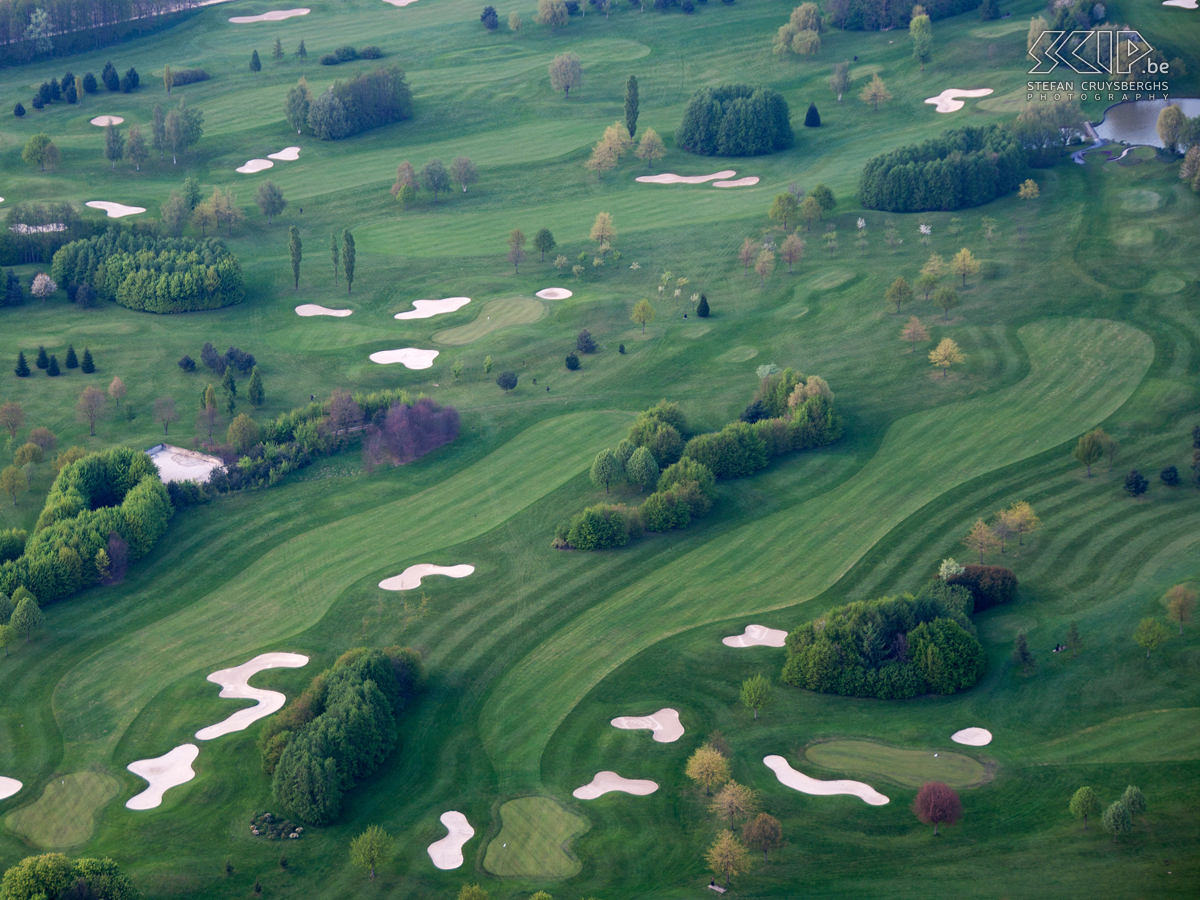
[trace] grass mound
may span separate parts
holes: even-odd
[[[500,807],[501,831],[490,843],[484,861],[484,869],[498,876],[538,879],[568,877],[580,871],[581,863],[569,849],[570,842],[591,827],[586,819],[568,810],[553,799],[542,797],[527,797],[506,802]]]
[[[917,788],[927,781],[941,781],[953,787],[969,787],[985,781],[986,770],[978,761],[965,755],[950,751],[936,751],[903,749],[867,741],[841,740],[817,744],[807,748],[806,757],[818,766],[871,781],[883,779],[905,787]]]
[[[76,846],[88,840],[93,833],[95,816],[117,793],[119,786],[117,780],[107,774],[87,771],[75,773],[53,779],[36,802],[7,816],[5,825],[43,849],[58,849]]]

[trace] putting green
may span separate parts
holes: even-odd
[[[855,273],[853,271],[841,269],[836,269],[831,271],[823,273],[814,279],[811,283],[811,289],[818,291],[822,291],[834,289],[847,283],[855,277]]]
[[[469,344],[493,332],[508,327],[535,323],[546,315],[546,306],[537,299],[522,297],[494,299],[486,304],[476,320],[468,324],[440,331],[433,335],[433,340],[439,343],[458,346]]]
[[[1157,192],[1143,189],[1132,189],[1120,192],[1118,196],[1121,202],[1121,209],[1128,212],[1146,212],[1154,210],[1159,206],[1161,198]]]
[[[757,356],[758,351],[755,347],[736,347],[729,350],[717,357],[716,361],[724,363],[736,363],[745,362]]]
[[[872,742],[845,740],[816,744],[806,750],[807,759],[819,766],[869,781],[883,779],[902,786],[916,788],[929,781],[941,781],[953,787],[967,787],[979,784],[986,778],[986,770],[978,761],[962,754],[951,751],[917,750],[895,748]]]
[[[1183,279],[1168,273],[1160,273],[1153,278],[1149,285],[1149,289],[1155,293],[1162,295],[1167,295],[1180,292],[1186,285]]]
[[[117,793],[119,785],[116,779],[107,774],[87,771],[58,777],[49,782],[37,801],[10,814],[5,823],[8,828],[44,849],[59,849],[73,847],[86,841],[93,833],[95,816]]]
[[[484,861],[484,869],[497,876],[541,879],[570,877],[581,870],[581,862],[569,849],[570,842],[590,828],[590,823],[584,818],[568,810],[555,800],[543,797],[525,797],[505,802],[500,809],[502,826],[499,834],[489,844]]]
[[[481,715],[481,735],[497,768],[505,776],[537,781],[542,751],[560,722],[601,679],[627,659],[668,636],[706,622],[787,607],[812,598],[831,586],[889,531],[935,498],[974,478],[1065,443],[1119,409],[1143,380],[1155,352],[1146,333],[1114,321],[1060,318],[1027,325],[1017,332],[1030,356],[1030,372],[1023,381],[1007,389],[907,416],[891,426],[877,454],[852,478],[827,493],[744,525],[674,560],[651,575],[588,610],[511,667],[493,691]],[[778,535],[790,535],[787,553],[779,553]],[[923,438],[934,432],[943,437],[936,445]],[[873,511],[865,523],[860,511]]]

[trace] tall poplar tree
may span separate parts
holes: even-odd
[[[289,229],[289,251],[292,270],[294,278],[294,288],[298,291],[298,284],[302,254],[302,246],[300,234],[297,227],[291,226]]]
[[[353,236],[349,229],[344,229],[343,234],[343,245],[342,252],[343,266],[348,288],[348,294],[351,293],[355,267],[355,244]]]
[[[624,112],[626,125],[631,139],[636,136],[636,129],[639,110],[639,91],[637,78],[631,74],[628,79],[624,99]]]

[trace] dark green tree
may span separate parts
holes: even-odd
[[[261,71],[262,65],[257,50],[253,50],[250,62],[250,70],[255,73]]]
[[[273,57],[277,61],[283,58],[284,54],[281,39],[277,38],[274,46]]]
[[[44,370],[48,367],[49,359],[44,347],[39,345],[35,363],[38,368]]]
[[[994,20],[1000,16],[998,0],[983,0],[979,7],[979,18],[986,21]]]
[[[556,240],[551,232],[548,228],[542,228],[535,234],[534,243],[535,248],[539,250],[541,254],[541,260],[544,261],[546,252],[553,251],[557,246]]]
[[[73,345],[69,345],[66,357],[66,367],[69,369],[77,368],[79,364],[77,356],[74,350]]]
[[[343,242],[342,253],[343,269],[348,287],[348,294],[351,292],[355,269],[355,244],[353,236],[348,228],[343,231]]]
[[[626,126],[631,139],[635,137],[639,110],[639,90],[638,81],[635,76],[630,75],[627,81],[624,99],[624,113]]]
[[[81,362],[81,371],[86,374],[93,374],[96,370],[94,362],[89,350],[86,346],[84,352]]]
[[[254,366],[247,386],[247,398],[254,407],[261,407],[265,401],[265,392],[262,377],[257,366]]]
[[[1020,665],[1022,669],[1022,674],[1025,674],[1030,666],[1034,665],[1035,661],[1033,655],[1029,649],[1025,631],[1019,631],[1017,634],[1012,655],[1013,662]]]
[[[827,187],[824,183],[818,183],[811,191],[809,195],[813,197],[820,205],[824,211],[829,211],[835,208],[837,204],[835,197],[831,189]]]
[[[1147,808],[1147,801],[1142,791],[1137,786],[1129,785],[1123,793],[1120,801],[1126,806],[1130,813],[1131,817],[1135,817],[1144,814]]]
[[[282,192],[273,182],[268,180],[259,186],[256,193],[256,203],[259,207],[261,212],[268,218],[268,225],[272,224],[274,215],[280,215],[287,205]]]
[[[307,57],[307,52],[304,40],[302,39],[299,44],[297,49],[296,54],[300,59],[305,60]]]
[[[705,294],[702,294],[696,309],[697,316],[703,318],[709,317],[710,311],[709,305]]]
[[[235,400],[237,395],[237,385],[233,375],[233,370],[232,366],[226,366],[221,384],[222,389],[227,399],[227,406],[232,407],[233,405],[231,401]],[[232,413],[232,408],[226,411]]]
[[[500,372],[496,379],[496,383],[506,393],[516,387],[518,380],[516,373],[510,371]]]
[[[24,355],[23,351],[19,351],[17,363],[15,370],[14,369],[16,376],[21,378],[28,377],[31,373]]]
[[[1124,481],[1124,488],[1131,496],[1136,497],[1146,492],[1148,485],[1148,481],[1138,470],[1134,469],[1129,472]]]
[[[302,255],[302,245],[299,230],[294,226],[289,227],[289,252],[291,265],[294,278],[294,289],[298,291],[298,284]]]
[[[56,356],[52,354],[50,355],[47,367],[47,375],[51,377],[56,377],[61,374],[61,371]]]
[[[820,127],[821,121],[818,110],[815,103],[811,103],[807,110],[804,122],[804,127]]]
[[[1119,799],[1112,804],[1104,811],[1102,819],[1102,827],[1109,833],[1113,835],[1113,842],[1116,843],[1119,835],[1131,831],[1133,827],[1132,817],[1128,807]]]

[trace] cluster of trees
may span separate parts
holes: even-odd
[[[830,22],[836,27],[846,30],[881,30],[906,27],[917,9],[905,3],[882,3],[877,0],[825,0],[823,5]],[[934,20],[955,16],[979,7],[981,0],[925,0],[923,7],[924,13]]]
[[[60,852],[24,858],[5,872],[0,887],[0,895],[7,900],[75,900],[80,897],[92,900],[140,900],[141,895],[131,880],[112,859],[79,858],[73,861]]]
[[[781,679],[788,684],[820,692],[883,699],[907,699],[926,693],[951,694],[972,687],[986,669],[986,657],[970,618],[976,604],[969,588],[936,577],[916,595],[855,602],[839,607],[789,633],[787,640],[787,658]]]
[[[227,234],[244,221],[245,215],[238,203],[236,195],[230,188],[215,187],[210,197],[203,200],[198,179],[189,175],[180,191],[172,190],[167,199],[160,207],[160,219],[165,229],[176,238],[180,237],[189,223],[200,230],[203,238],[209,228],[226,227]],[[268,181],[259,187],[255,200],[269,219],[286,208],[286,200],[272,182]]]
[[[130,35],[154,32],[173,24],[173,14],[196,8],[196,0],[0,0],[0,62],[6,65],[21,63],[55,54],[65,55],[93,50],[98,47],[124,40]]]
[[[749,156],[771,153],[792,147],[795,141],[788,105],[783,96],[773,89],[742,84],[700,89],[688,102],[676,138],[676,143],[680,148],[703,155],[734,156]]]
[[[105,128],[104,132],[105,146],[105,158],[112,163],[112,168],[115,172],[116,163],[123,158],[128,158],[135,166],[135,171],[140,171],[140,166],[149,156],[150,151],[146,144],[145,138],[139,126],[134,125],[129,129],[128,138],[121,132],[118,126],[110,122]]]
[[[349,45],[343,45],[331,53],[323,54],[319,60],[321,65],[329,66],[359,59],[373,60],[382,58],[383,52],[378,46],[368,45],[359,50]],[[277,39],[276,59],[282,58],[282,49]],[[252,59],[251,71],[259,71],[262,67],[254,68]],[[305,50],[304,56],[308,55]]]
[[[110,576],[114,548],[121,547],[126,560],[133,561],[146,555],[164,534],[174,510],[154,464],[144,453],[121,447],[66,462],[53,483],[37,523],[20,556],[0,564],[0,591],[12,594],[18,586],[25,587],[44,602],[53,602]],[[101,393],[94,388],[86,388],[85,393]]]
[[[1190,584],[1179,584],[1170,589],[1163,598],[1168,620],[1179,627],[1179,636],[1183,636],[1183,626],[1191,620],[1199,594]],[[1153,617],[1144,617],[1135,628],[1133,638],[1135,643],[1145,651],[1148,659],[1153,651],[1171,638],[1170,630]]]
[[[420,170],[419,181],[417,171],[407,159],[398,166],[395,181],[391,188],[391,193],[406,209],[414,203],[422,185],[432,193],[435,203],[439,193],[450,193],[456,183],[465,193],[469,185],[475,184],[478,180],[478,173],[471,159],[465,156],[454,157],[448,168],[439,158],[429,159]]]
[[[979,554],[981,568],[984,555],[998,550],[1003,553],[1009,540],[1016,538],[1019,546],[1023,544],[1023,537],[1040,529],[1041,523],[1032,506],[1027,501],[1018,501],[1006,509],[999,511],[990,525],[981,518],[977,519],[963,542],[969,549]]]
[[[343,795],[382,763],[395,747],[397,716],[418,690],[422,677],[421,655],[409,648],[391,647],[385,650],[360,648],[346,653],[329,669],[317,676],[306,691],[266,724],[259,739],[264,771],[271,775],[274,799],[298,818],[316,825],[329,825],[340,815]]]
[[[1065,155],[1068,145],[1076,141],[1083,132],[1083,113],[1076,102],[1061,100],[1047,103],[1030,103],[1018,116],[1012,127],[1013,136],[1025,152],[1028,165],[1039,168],[1052,166]]]
[[[860,177],[859,200],[866,208],[902,212],[958,209],[981,205],[1017,189],[1025,173],[1025,154],[1021,145],[1010,133],[995,125],[948,130],[939,137],[877,156],[867,162]]]
[[[95,372],[95,363],[89,348],[85,348],[82,358],[77,355],[72,344],[69,344],[64,366],[68,369],[80,368],[84,374],[91,374]],[[49,377],[58,377],[62,372],[55,354],[47,354],[43,346],[39,346],[35,361],[37,368],[44,370]],[[31,372],[23,351],[19,351],[16,366],[14,370],[16,376],[20,378],[30,377]],[[41,277],[49,281],[43,274]]]
[[[0,591],[0,644],[4,649],[7,657],[9,646],[22,637],[27,644],[32,633],[44,627],[45,619],[35,596],[25,588],[20,587],[15,590],[11,599]],[[20,554],[26,535],[23,530],[10,529],[0,532],[0,559],[12,558],[11,553]]]
[[[644,131],[636,146],[629,132],[627,123],[618,121],[609,126],[595,146],[591,156],[585,165],[588,170],[601,173],[614,169],[626,153],[632,150],[635,157],[646,161],[647,168],[665,156],[666,148],[661,138],[655,130],[649,128]]]
[[[773,42],[773,52],[777,54],[792,54],[808,57],[815,55],[820,51],[823,24],[820,12],[816,4],[811,2],[806,2],[792,10],[788,23],[780,27]]]
[[[110,229],[98,237],[72,242],[55,252],[51,275],[59,282],[81,289],[86,285],[102,300],[112,300],[129,308],[159,313],[169,313],[218,308],[242,302],[245,295],[242,273],[237,258],[217,239],[165,238],[135,234],[124,230]]]
[[[0,265],[14,265],[28,263],[48,262],[59,247],[66,243],[92,234],[106,226],[82,218],[72,205],[66,202],[44,203],[23,201],[14,204],[9,210],[5,228],[0,230]]]
[[[289,123],[300,133],[306,123],[313,135],[323,140],[338,140],[372,129],[410,118],[412,114],[412,94],[401,69],[392,66],[358,74],[347,82],[337,81],[324,93],[314,99],[304,78],[290,90],[285,101],[285,109]]]
[[[1101,816],[1101,824],[1105,831],[1113,835],[1113,842],[1116,843],[1119,835],[1132,830],[1137,816],[1144,815],[1147,809],[1147,801],[1142,791],[1137,786],[1129,785],[1120,797],[1101,812],[1101,804],[1094,790],[1088,786],[1081,787],[1072,796],[1069,802],[1069,810],[1072,816],[1083,820],[1084,831],[1088,830],[1088,819]]]
[[[363,446],[364,461],[369,468],[383,464],[400,465],[410,462],[456,439],[459,433],[460,424],[459,415],[453,407],[439,405],[429,398],[420,398],[414,403],[393,403],[385,414],[375,416],[364,429]]]

